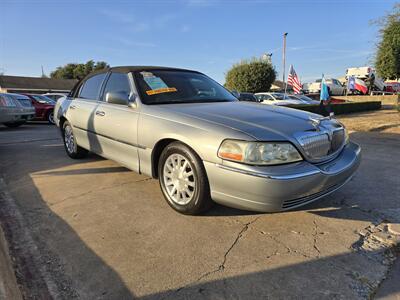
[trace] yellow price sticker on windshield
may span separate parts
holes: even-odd
[[[151,90],[146,91],[147,95],[153,95],[162,93],[177,92],[177,89],[173,87],[171,88],[162,88]]]

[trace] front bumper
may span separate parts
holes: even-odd
[[[335,159],[326,163],[315,165],[304,161],[296,163],[278,166],[262,167],[247,166],[230,163],[220,165],[208,162],[204,162],[210,185],[212,199],[216,202],[228,206],[248,210],[266,212],[273,212],[291,209],[310,203],[336,190],[348,182],[360,164],[361,158],[361,150],[358,145],[350,142]]]

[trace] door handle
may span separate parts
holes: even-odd
[[[96,111],[96,115],[101,116],[105,116],[105,112],[103,111]]]
[[[69,105],[70,109],[75,109],[77,107],[74,105],[70,105],[70,107]]]

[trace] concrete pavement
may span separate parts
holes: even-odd
[[[397,258],[393,246],[399,237],[389,233],[387,223],[400,223],[400,182],[398,162],[399,134],[380,132],[353,132],[351,138],[363,147],[363,161],[359,171],[348,185],[323,200],[295,211],[272,214],[258,214],[217,206],[204,216],[183,216],[173,211],[162,197],[157,181],[134,173],[112,162],[92,155],[82,160],[71,160],[66,155],[56,127],[40,124],[34,124],[15,129],[0,127],[0,172],[12,200],[0,199],[0,219],[9,229],[7,233],[14,256],[31,257],[30,265],[19,266],[21,274],[29,273],[38,287],[37,294],[43,289],[52,297],[63,299],[77,298],[86,299],[201,299],[320,298],[365,299],[374,296]],[[28,233],[34,246],[34,255],[25,249],[27,241],[21,238]],[[4,217],[9,208],[18,211],[20,217]],[[19,280],[25,291],[32,288],[29,283]],[[400,286],[395,286],[389,294],[394,295],[400,293]]]

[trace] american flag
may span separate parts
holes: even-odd
[[[300,81],[293,67],[293,65],[291,65],[289,71],[287,82],[289,84],[292,86],[295,94],[299,94],[302,88],[301,82]]]

